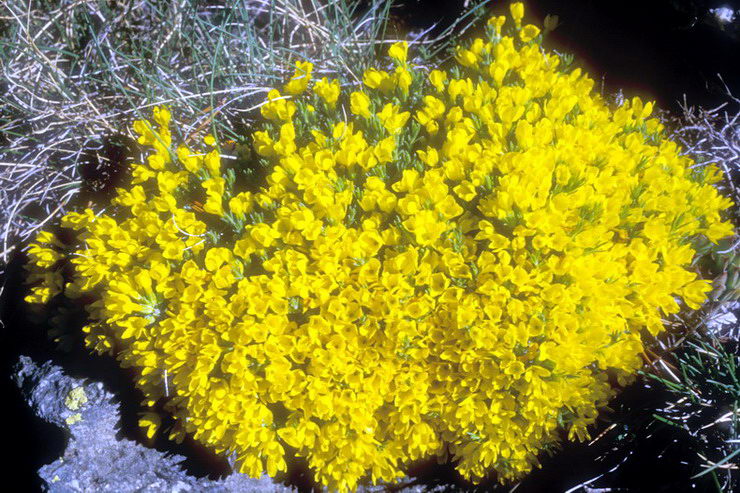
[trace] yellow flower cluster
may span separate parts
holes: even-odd
[[[490,20],[486,36],[457,49],[454,69],[425,73],[409,63],[406,42],[389,48],[396,71],[366,70],[363,88],[343,89],[337,80],[311,80],[312,64],[297,62],[295,75],[262,106],[265,126],[253,135],[255,150],[268,174],[262,188],[241,192],[217,149],[199,153],[184,146],[172,149],[168,110],[156,108],[153,122],[135,122],[140,143],[154,148],[146,164],[135,165],[131,189],[119,189],[111,211],[67,213],[61,224],[78,232],[74,246],[42,232],[28,252],[36,268],[30,302],[43,303],[58,292],[72,298],[93,292],[86,342],[92,349],[114,352],[123,365],[137,367],[148,407],[162,400],[175,419],[172,439],[190,433],[219,452],[237,452],[243,473],[275,475],[286,468],[285,453],[306,456],[318,482],[338,490],[354,489],[362,479],[395,481],[411,460],[451,454],[462,476],[476,482],[494,470],[502,481],[519,477],[537,465],[537,452],[557,441],[558,430],[565,427],[570,438],[584,439],[599,410],[614,394],[607,370],[624,385],[641,365],[642,338],[662,331],[661,316],[679,311],[678,301],[697,309],[711,286],[687,268],[694,254],[691,240],[701,234],[714,241],[734,233],[719,213],[732,204],[711,186],[720,178],[716,167],[693,168],[651,113],[652,105],[635,98],[612,112],[580,70],[561,67],[559,57],[542,51],[538,27],[522,24],[523,5],[511,5],[512,25],[502,16]],[[65,283],[58,268],[69,257],[76,273]],[[150,437],[160,421],[150,412],[141,420]]]

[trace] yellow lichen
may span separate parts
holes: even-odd
[[[72,411],[76,411],[80,409],[88,402],[88,398],[83,387],[81,386],[72,389],[67,395],[64,402],[65,406]]]

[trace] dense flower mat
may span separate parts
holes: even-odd
[[[610,374],[624,385],[641,365],[642,338],[662,331],[661,316],[701,305],[711,285],[686,268],[694,256],[693,240],[703,235],[714,242],[734,232],[719,213],[732,204],[711,185],[721,178],[716,166],[694,166],[651,115],[652,105],[635,98],[612,111],[593,89],[593,80],[542,49],[540,28],[522,24],[523,4],[513,3],[510,18],[494,17],[488,22],[487,37],[458,48],[454,68],[426,72],[408,62],[406,43],[395,43],[389,51],[395,70],[367,69],[361,89],[345,91],[336,80],[313,80],[311,63],[297,62],[295,76],[261,108],[264,121],[252,140],[267,183],[240,186],[241,169],[222,157],[214,137],[206,136],[204,151],[173,144],[169,110],[156,107],[152,121],[136,121],[139,143],[152,149],[146,163],[133,166],[131,187],[122,188],[105,211],[87,209],[65,215],[61,226],[75,232],[70,241],[43,231],[30,247],[32,291],[27,301],[41,304],[58,294],[86,301],[91,322],[84,329],[89,348],[115,354],[122,364],[140,369],[139,385],[150,408],[162,401],[175,420],[172,439],[190,433],[219,452],[236,452],[243,471],[254,476],[286,470],[285,453],[305,456],[319,482],[335,489],[354,489],[360,479],[395,481],[410,461],[432,455],[452,454],[462,475],[476,482],[493,470],[502,481],[518,478],[537,464],[537,452],[552,446],[563,427],[571,438],[584,439],[598,412],[616,392]],[[140,422],[152,437],[160,418],[151,411]]]

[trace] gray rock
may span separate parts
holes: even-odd
[[[718,338],[723,338],[731,340],[740,340],[740,323],[737,322],[740,318],[740,302],[735,301],[726,303],[717,307],[715,311],[711,313],[706,322],[706,326],[710,334]]]
[[[13,379],[22,392],[27,403],[38,417],[63,429],[68,437],[64,454],[53,462],[41,467],[38,472],[47,491],[58,493],[101,492],[161,492],[178,493],[206,491],[211,492],[291,492],[295,490],[274,481],[266,475],[258,480],[236,472],[222,479],[216,480],[197,478],[187,474],[181,465],[184,457],[165,453],[142,445],[134,441],[116,437],[121,412],[116,398],[102,383],[73,378],[65,374],[64,370],[49,361],[39,364],[27,356],[21,356],[15,368]],[[444,487],[428,489],[418,485],[400,490],[407,493],[427,491],[444,491]],[[387,490],[386,486],[358,487],[359,492],[378,492]]]

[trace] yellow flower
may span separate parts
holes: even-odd
[[[188,148],[184,146],[181,146],[177,148],[176,154],[180,163],[185,167],[185,169],[191,173],[196,174],[201,167],[203,161],[202,157],[193,155]]]
[[[154,154],[147,157],[148,165],[154,170],[163,170],[165,167],[165,161],[163,156],[159,154]]]
[[[439,221],[433,211],[422,210],[404,221],[403,224],[410,232],[414,233],[416,242],[421,246],[427,246],[432,244],[437,241],[441,234],[447,230],[447,225]]]
[[[330,108],[334,108],[339,97],[340,93],[340,86],[338,80],[332,80],[331,82],[325,77],[316,83],[313,89],[316,94],[323,99]]]
[[[202,187],[206,190],[207,198],[206,204],[203,206],[203,210],[212,214],[221,215],[223,212],[223,196],[225,184],[225,180],[220,177],[215,177],[202,182]]]
[[[492,26],[497,34],[500,34],[501,30],[501,28],[505,22],[507,17],[503,16],[494,16],[496,17],[492,17],[487,21],[487,25]]]
[[[132,184],[137,184],[145,182],[156,175],[153,171],[146,166],[141,164],[134,164],[132,172]]]
[[[391,134],[399,133],[410,117],[410,112],[399,112],[399,107],[388,102],[377,115],[385,129]]]
[[[259,247],[268,247],[272,245],[277,238],[280,238],[280,234],[268,225],[263,223],[262,223],[250,228],[249,234]]]
[[[213,272],[217,270],[225,263],[229,263],[233,258],[231,253],[228,249],[221,247],[212,248],[207,251],[205,258],[205,266],[207,270]]]
[[[510,5],[510,10],[512,18],[515,23],[518,29],[521,25],[521,21],[524,15],[524,4],[521,2],[515,2]]]
[[[412,76],[411,72],[402,66],[398,66],[395,70],[394,75],[395,86],[401,89],[404,94],[408,93],[408,90],[412,82]]]
[[[238,216],[243,216],[249,213],[253,210],[253,203],[252,194],[249,192],[242,192],[229,200],[229,208],[232,213]]]
[[[393,153],[396,148],[396,138],[392,137],[387,137],[379,142],[378,143],[373,150],[374,157],[375,157],[378,163],[382,164],[391,162],[393,159]]]
[[[688,283],[678,292],[686,305],[695,310],[700,308],[702,303],[707,299],[707,293],[712,290],[711,284],[705,280],[699,280]]]
[[[313,65],[308,62],[296,61],[294,74],[291,79],[283,88],[284,92],[291,95],[298,95],[302,93],[306,90],[311,79]]]
[[[447,73],[436,69],[430,72],[429,77],[430,82],[438,92],[444,92],[445,88],[445,83],[447,80]]]
[[[388,53],[389,56],[401,64],[405,64],[407,59],[408,47],[408,43],[405,41],[401,41],[395,43],[389,48]]]
[[[385,94],[389,94],[395,87],[393,78],[386,72],[377,70],[373,68],[369,68],[364,73],[363,78],[363,82],[368,88],[381,90],[380,91]]]
[[[274,142],[271,138],[267,132],[262,131],[258,131],[253,134],[252,139],[253,137],[255,151],[260,155],[264,157],[269,157],[274,155]]]
[[[520,32],[519,31],[519,36],[521,40],[525,43],[527,43],[538,36],[540,32],[540,30],[538,27],[531,24],[527,24],[529,25],[524,26]]]
[[[168,127],[171,119],[171,114],[169,110],[165,107],[156,106],[153,110],[153,117],[154,119],[160,127]]]
[[[371,117],[370,106],[371,102],[369,97],[365,93],[356,91],[350,94],[350,110],[353,114],[367,118]]]
[[[280,93],[277,89],[272,89],[268,94],[268,102],[261,107],[261,115],[268,119],[275,121],[287,121],[291,120],[296,110],[295,103],[286,99]]]
[[[417,150],[416,152],[422,162],[426,164],[431,167],[436,166],[439,162],[439,152],[434,148],[428,146],[426,150]]]

